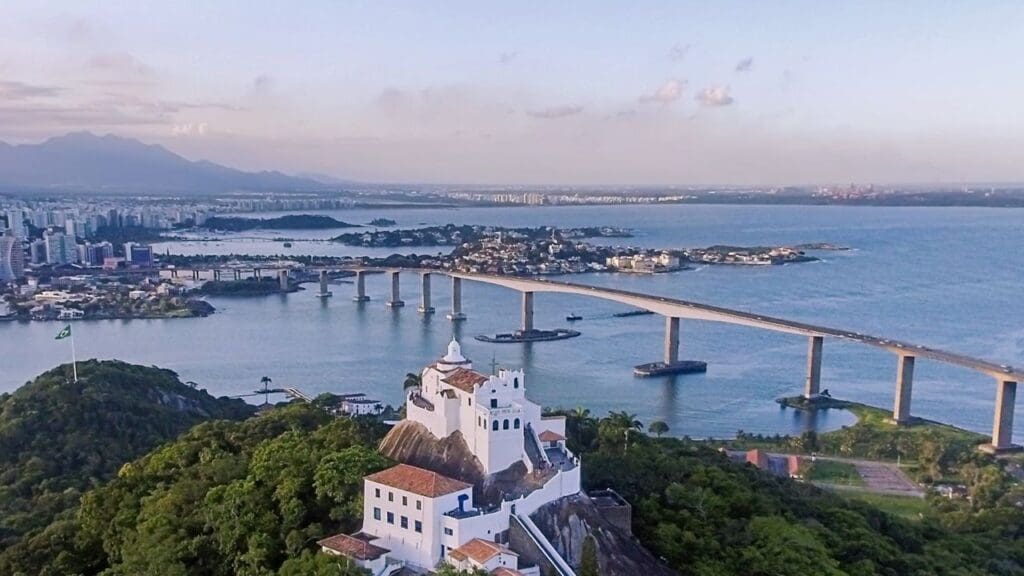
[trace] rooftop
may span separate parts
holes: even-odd
[[[372,544],[367,540],[372,537],[360,533],[356,535],[339,534],[318,541],[319,545],[337,553],[358,560],[374,560],[389,552],[389,550]]]
[[[472,485],[428,470],[405,464],[398,465],[368,476],[364,479],[430,498],[434,498],[463,490],[472,488]]]
[[[555,442],[562,441],[566,440],[565,436],[550,430],[546,430],[542,432],[538,435],[540,442]]]
[[[454,387],[467,392],[473,392],[474,387],[482,384],[488,380],[488,377],[473,370],[464,368],[457,368],[443,378],[444,382]]]
[[[475,538],[450,551],[450,556],[457,561],[462,561],[468,558],[481,565],[485,563],[497,555],[501,553],[509,554],[517,556],[514,552],[496,543],[479,538]]]

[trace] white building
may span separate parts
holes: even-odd
[[[516,555],[500,544],[507,541],[513,515],[528,531],[537,529],[528,516],[543,505],[580,491],[580,461],[564,446],[565,418],[542,418],[541,407],[525,397],[526,379],[522,370],[502,370],[490,376],[475,371],[456,340],[452,340],[444,357],[422,370],[420,387],[409,391],[406,404],[407,418],[426,427],[438,441],[458,432],[489,476],[520,464],[528,471],[533,489],[516,498],[507,498],[487,509],[473,505],[473,485],[422,468],[401,464],[364,478],[364,522],[361,532],[351,536],[335,536],[319,542],[325,552],[345,555],[376,576],[386,576],[405,566],[430,570],[447,561],[459,567],[483,568],[493,574],[540,574],[535,567],[520,572]]]
[[[340,407],[342,413],[352,416],[377,415],[383,412],[383,405],[381,401],[373,399],[367,398],[363,395],[353,395],[342,399]]]

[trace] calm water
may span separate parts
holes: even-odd
[[[406,227],[453,222],[519,226],[548,224],[564,226],[613,225],[635,228],[639,237],[624,242],[654,247],[680,247],[716,244],[768,245],[825,241],[855,247],[855,251],[822,253],[825,262],[777,267],[712,267],[661,276],[597,275],[573,277],[577,281],[690,299],[912,341],[1024,366],[1024,301],[1019,297],[1024,275],[1024,210],[813,207],[673,206],[669,207],[619,207],[357,211],[328,212],[341,220],[359,223],[384,215]],[[847,414],[831,412],[810,423],[792,411],[781,411],[772,399],[801,391],[805,367],[806,339],[716,323],[682,322],[683,357],[708,361],[708,374],[658,379],[633,379],[630,366],[660,357],[663,322],[658,316],[610,319],[622,306],[568,296],[538,294],[535,306],[538,327],[563,327],[566,313],[580,313],[582,336],[574,340],[530,345],[486,344],[472,340],[472,335],[513,329],[518,322],[518,293],[464,282],[464,309],[470,320],[455,327],[477,368],[488,371],[490,362],[526,368],[531,395],[546,405],[587,406],[597,413],[628,409],[646,421],[663,418],[677,435],[726,436],[738,430],[787,434],[813,425],[825,430],[851,422]],[[260,299],[210,300],[220,312],[206,319],[76,323],[79,357],[115,358],[172,368],[216,394],[242,394],[257,387],[261,376],[314,393],[364,391],[390,403],[400,402],[402,377],[440,355],[454,328],[443,316],[448,303],[448,280],[434,278],[436,316],[424,320],[415,311],[420,289],[413,275],[403,281],[404,310],[386,310],[387,278],[371,277],[367,286],[373,301],[361,306],[350,301],[352,285],[334,286],[335,297],[322,303],[309,291]],[[989,377],[921,360],[916,368],[913,413],[981,431],[989,430],[995,387]],[[822,384],[836,396],[891,406],[896,358],[871,348],[826,341]],[[8,391],[69,356],[67,345],[53,340],[57,323],[0,324],[0,391]],[[245,233],[245,238],[301,237],[290,250],[268,240],[225,238],[216,243],[174,242],[159,247],[177,253],[360,254],[368,251],[321,242],[338,231],[270,232]]]

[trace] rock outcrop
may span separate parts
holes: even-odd
[[[677,573],[667,567],[642,545],[637,539],[608,520],[590,498],[583,494],[560,499],[543,506],[530,516],[561,556],[576,569],[580,568],[584,539],[590,534],[596,539],[600,573],[604,576],[677,576]]]

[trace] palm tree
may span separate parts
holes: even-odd
[[[413,373],[407,373],[405,379],[403,383],[403,389],[408,390],[411,388],[418,388],[422,386],[421,376],[417,374]]]
[[[265,398],[265,405],[269,403],[268,399],[269,391],[269,386],[272,382],[271,378],[267,376],[263,376],[260,381],[263,386],[263,391]]]
[[[609,424],[628,430],[632,429],[640,431],[644,428],[642,422],[637,419],[637,415],[623,411],[617,412],[611,410],[605,420],[609,422]]]

